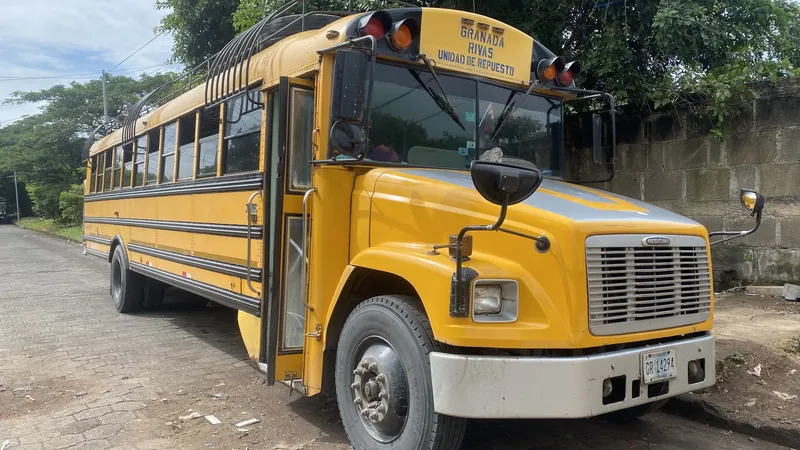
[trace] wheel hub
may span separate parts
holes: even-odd
[[[377,439],[383,442],[389,442],[399,436],[405,424],[408,388],[404,370],[398,356],[388,344],[381,340],[367,345],[360,358],[355,364],[351,389],[353,390],[354,404],[367,430]]]

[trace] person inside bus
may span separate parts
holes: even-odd
[[[394,145],[380,144],[367,152],[366,159],[374,161],[401,163],[399,154],[395,150]]]

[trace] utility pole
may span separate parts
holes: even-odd
[[[104,117],[103,115],[104,132],[107,132],[108,112],[108,106],[106,90],[106,72],[102,69],[102,85],[103,101]]]
[[[14,183],[15,187],[16,207],[17,221],[21,220],[20,219],[20,208],[18,191],[16,170],[15,172],[14,170]]]

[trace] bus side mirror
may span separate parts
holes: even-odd
[[[752,234],[760,227],[763,209],[765,202],[765,197],[756,191],[748,189],[740,189],[740,200],[743,207],[749,215],[755,218],[755,224],[752,229],[743,231],[719,231],[709,233],[709,239],[716,237],[721,237],[718,240],[710,241],[710,245],[715,245]]]
[[[602,120],[600,114],[596,113],[592,115],[592,160],[595,165],[603,165],[604,163],[602,143]]]
[[[334,66],[332,94],[332,117],[334,121],[339,120],[359,122],[363,120],[365,105],[365,98],[367,87],[367,75],[369,71],[369,55],[363,51],[340,49],[336,53],[336,60]]]
[[[329,136],[331,145],[334,150],[347,157],[359,157],[364,151],[366,144],[365,133],[365,112],[369,86],[370,58],[368,54],[362,51],[345,49],[339,49],[336,53],[333,75],[332,96],[332,123]]]

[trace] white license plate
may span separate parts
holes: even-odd
[[[642,376],[644,384],[650,384],[672,379],[676,378],[678,373],[677,366],[676,353],[674,348],[668,348],[644,352],[640,353],[641,359]]]

